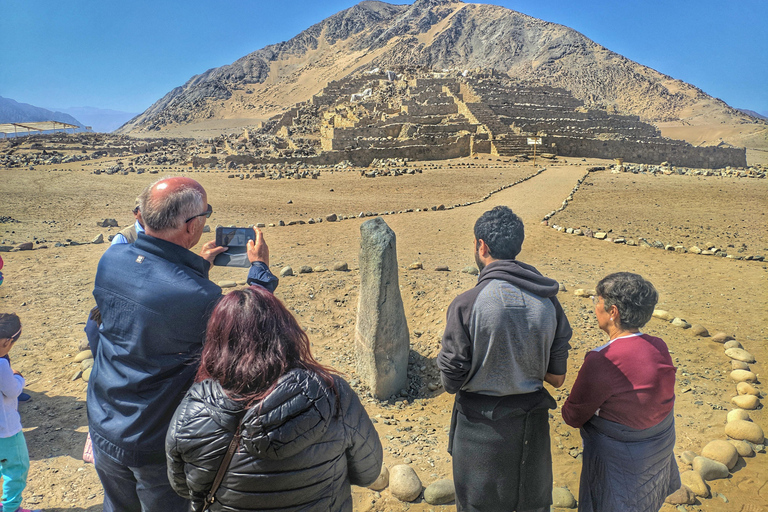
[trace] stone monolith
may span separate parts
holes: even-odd
[[[362,381],[369,386],[373,395],[379,399],[386,399],[408,386],[407,367],[410,344],[409,335],[399,284],[395,234],[380,216],[361,224],[361,245],[359,257],[360,279],[360,290],[355,340],[356,346],[357,369]]]

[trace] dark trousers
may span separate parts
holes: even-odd
[[[190,502],[177,494],[170,485],[167,474],[167,467],[165,463],[148,465],[137,467],[128,467],[118,462],[99,450],[94,445],[93,450],[96,470],[104,490],[104,512],[118,511],[123,512],[189,512]]]
[[[548,511],[552,502],[552,468],[548,416],[548,412],[556,403],[546,391],[503,397],[494,397],[459,391],[456,399],[449,450],[453,457],[453,471],[457,512],[529,512]]]

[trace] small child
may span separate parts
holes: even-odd
[[[21,508],[22,494],[26,484],[29,467],[29,456],[18,412],[18,397],[24,388],[25,380],[19,372],[11,369],[10,362],[6,357],[21,334],[21,323],[19,317],[15,314],[0,313],[0,397],[3,401],[0,405],[0,474],[3,480],[2,512],[40,512]]]

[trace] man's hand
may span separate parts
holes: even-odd
[[[224,246],[216,246],[215,240],[213,240],[208,242],[204,243],[201,249],[200,256],[206,260],[212,265],[214,260],[217,255],[226,251],[228,247]]]
[[[253,228],[255,233],[255,242],[249,240],[247,243],[247,254],[248,258],[251,263],[258,261],[263,263],[269,267],[269,249],[264,239],[262,232],[259,228]]]

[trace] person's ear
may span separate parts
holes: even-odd
[[[484,240],[480,239],[478,241],[478,252],[480,256],[484,257],[488,257],[489,253],[489,249],[487,244],[486,244]]]

